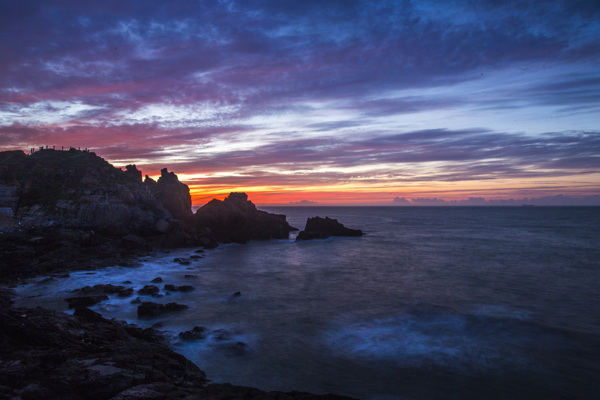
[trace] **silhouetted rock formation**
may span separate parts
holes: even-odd
[[[161,169],[161,175],[156,182],[146,175],[144,182],[155,197],[167,208],[174,218],[186,221],[192,217],[191,205],[192,205],[189,187],[179,181],[177,176],[172,172],[168,172],[167,168]]]
[[[272,214],[264,211],[257,210],[254,204],[250,201],[245,193],[232,193],[222,201],[214,199],[198,210],[195,215],[196,227],[209,228],[217,241],[226,243],[231,242],[244,243],[254,239],[288,238],[290,231],[298,230],[290,226],[286,219],[285,215]]]
[[[17,206],[14,213],[24,227],[35,228],[56,226],[83,229],[92,229],[97,232],[112,235],[125,235],[131,232],[144,235],[154,232],[154,226],[157,219],[171,217],[169,211],[144,188],[140,180],[136,180],[137,170],[131,165],[126,172],[114,167],[103,159],[90,152],[43,150],[30,155],[20,152],[0,152],[0,187],[15,187],[18,197]]]
[[[0,279],[7,280],[39,274],[115,264],[125,265],[132,256],[141,255],[155,248],[174,248],[188,246],[216,247],[218,242],[246,242],[252,239],[287,238],[290,230],[294,230],[286,221],[285,216],[272,214],[257,210],[244,193],[232,193],[225,201],[214,200],[193,214],[191,210],[191,198],[188,186],[180,182],[175,174],[164,168],[157,182],[148,177],[142,183],[141,173],[135,165],[127,165],[125,171],[114,167],[94,153],[72,149],[68,151],[44,149],[27,156],[23,151],[0,152],[0,231],[4,254],[0,259]]]
[[[347,228],[336,220],[327,217],[323,218],[319,217],[314,217],[312,218],[308,218],[306,224],[305,229],[299,233],[296,240],[324,239],[333,236],[362,236],[363,234],[362,230],[351,229]]]

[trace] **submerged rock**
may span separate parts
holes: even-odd
[[[328,217],[323,218],[316,216],[318,217],[308,218],[306,224],[305,229],[298,234],[296,240],[324,239],[333,236],[362,236],[363,232],[360,230],[347,228],[336,220]]]
[[[248,351],[248,345],[243,342],[238,342],[234,343],[226,344],[219,346],[219,349],[224,352],[227,356],[234,357],[239,357],[245,355]]]
[[[202,340],[206,338],[207,336],[207,328],[196,326],[191,330],[179,333],[179,338],[184,341],[191,341]]]
[[[176,286],[172,284],[167,284],[164,286],[164,290],[175,292],[179,291],[180,292],[189,292],[194,290],[194,287],[190,285],[186,285]]]
[[[153,285],[145,285],[143,288],[138,290],[138,294],[145,295],[158,295],[160,289],[157,286]]]

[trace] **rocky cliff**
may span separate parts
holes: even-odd
[[[42,150],[28,156],[21,152],[0,152],[0,187],[12,187],[16,191],[18,199],[14,208],[14,214],[24,228],[36,228],[56,226],[65,228],[92,229],[96,231],[113,235],[124,235],[130,233],[148,235],[154,232],[156,221],[173,217],[167,208],[150,193],[136,176],[134,165],[126,172],[114,167],[93,153],[73,150],[68,151]]]
[[[45,149],[28,155],[20,151],[0,152],[0,242],[2,249],[0,260],[0,279],[10,279],[55,271],[66,271],[79,268],[92,268],[103,265],[127,263],[129,258],[154,249],[193,246],[215,247],[217,242],[244,242],[255,239],[286,238],[292,229],[284,216],[257,210],[244,193],[233,193],[223,201],[213,200],[193,214],[189,187],[178,180],[176,175],[164,168],[157,182],[148,177],[142,182],[142,175],[135,165],[128,165],[124,171],[113,166],[93,153],[72,149],[68,151]]]
[[[192,205],[189,187],[179,181],[177,176],[172,172],[168,172],[167,168],[161,169],[161,175],[156,182],[146,174],[144,183],[149,190],[169,211],[175,218],[185,221],[188,221],[192,216],[191,206]]]

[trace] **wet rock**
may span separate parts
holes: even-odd
[[[141,329],[105,319],[99,314],[86,308],[77,308],[73,316],[41,308],[31,310],[11,309],[0,310],[0,341],[2,345],[2,361],[0,365],[0,398],[15,399],[110,399],[114,398],[133,399],[121,394],[141,385],[149,385],[161,394],[161,399],[189,398],[195,393],[197,398],[208,398],[199,394],[207,382],[204,373],[195,365],[163,344],[161,338],[151,330]]]
[[[190,279],[197,278],[197,275],[190,274],[186,274],[185,273],[184,278]]]
[[[162,283],[163,281],[164,280],[160,277],[158,277],[154,278],[151,282],[152,283]]]
[[[141,302],[143,303],[137,307],[137,313],[139,317],[155,317],[170,312],[176,311],[180,311],[188,308],[188,306],[186,305],[175,303],[161,304],[150,302]]]
[[[234,298],[239,297],[241,297],[241,293],[242,292],[238,291],[232,294],[233,299]]]
[[[132,284],[132,282],[128,280],[124,281],[123,280],[122,284]]]
[[[132,295],[134,291],[134,289],[132,288],[125,288],[116,293],[120,297],[127,297]]]
[[[173,292],[189,292],[194,290],[194,287],[190,285],[186,285],[178,286],[171,284],[167,284],[164,286],[164,290],[165,290]]]
[[[203,327],[196,326],[191,330],[179,333],[179,338],[184,341],[191,341],[202,340],[206,338],[207,336],[207,329]]]
[[[145,295],[158,295],[160,289],[157,286],[153,285],[145,285],[143,288],[138,290],[138,294]]]
[[[71,291],[75,295],[65,299],[69,304],[69,308],[73,308],[82,306],[87,307],[94,305],[109,298],[106,294],[116,294],[120,297],[126,297],[133,294],[133,288],[122,286],[117,286],[110,284],[99,284],[92,286],[87,286]]]
[[[181,265],[190,265],[191,263],[189,259],[183,258],[174,258],[174,260],[172,261],[179,263]]]
[[[344,398],[332,395],[318,396],[300,392],[264,392],[258,389],[222,384],[215,384],[207,380],[205,374],[189,360],[168,348],[163,337],[155,329],[142,329],[122,321],[108,320],[92,310],[80,307],[71,315],[38,307],[34,309],[11,308],[10,298],[12,292],[0,288],[0,355],[0,399],[69,399],[76,400],[93,399],[132,400],[150,399],[171,400],[196,399],[313,400],[343,400]],[[234,343],[222,342],[217,346],[228,355],[243,355],[247,348],[242,342]]]
[[[137,297],[137,298],[131,301],[130,304],[141,304],[142,302],[140,298],[141,297]]]
[[[91,295],[87,296],[87,295],[82,296],[72,297],[65,299],[68,303],[68,308],[87,307],[92,306],[102,301],[110,299],[106,294],[101,294],[99,295]]]
[[[193,255],[189,257],[190,259],[195,260],[202,259],[202,256],[197,255]]]
[[[327,217],[323,218],[319,217],[314,217],[312,218],[308,218],[306,224],[305,229],[299,233],[296,239],[297,241],[302,240],[322,239],[334,236],[362,236],[364,233],[360,230],[346,228],[343,224],[339,223],[336,219],[332,219]]]

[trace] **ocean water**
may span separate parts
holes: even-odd
[[[42,305],[67,311],[65,299],[76,288],[99,283],[119,284],[128,279],[137,290],[159,276],[165,283],[194,285],[194,292],[175,293],[159,298],[141,297],[144,301],[175,302],[189,305],[190,309],[153,319],[138,319],[130,298],[113,297],[91,308],[110,318],[115,317],[145,327],[161,322],[173,348],[195,362],[213,381],[252,386],[267,390],[298,390],[316,393],[336,393],[364,399],[436,399],[595,398],[600,392],[600,207],[287,207],[264,210],[286,214],[292,225],[303,229],[307,216],[328,216],[366,233],[363,237],[294,242],[294,238],[223,246],[184,266],[172,259],[194,255],[194,249],[185,249],[146,258],[135,268],[113,267],[93,272],[83,271],[48,282],[39,278],[17,288],[19,305]],[[177,334],[196,326],[208,327],[208,338],[195,342],[181,342]]]

